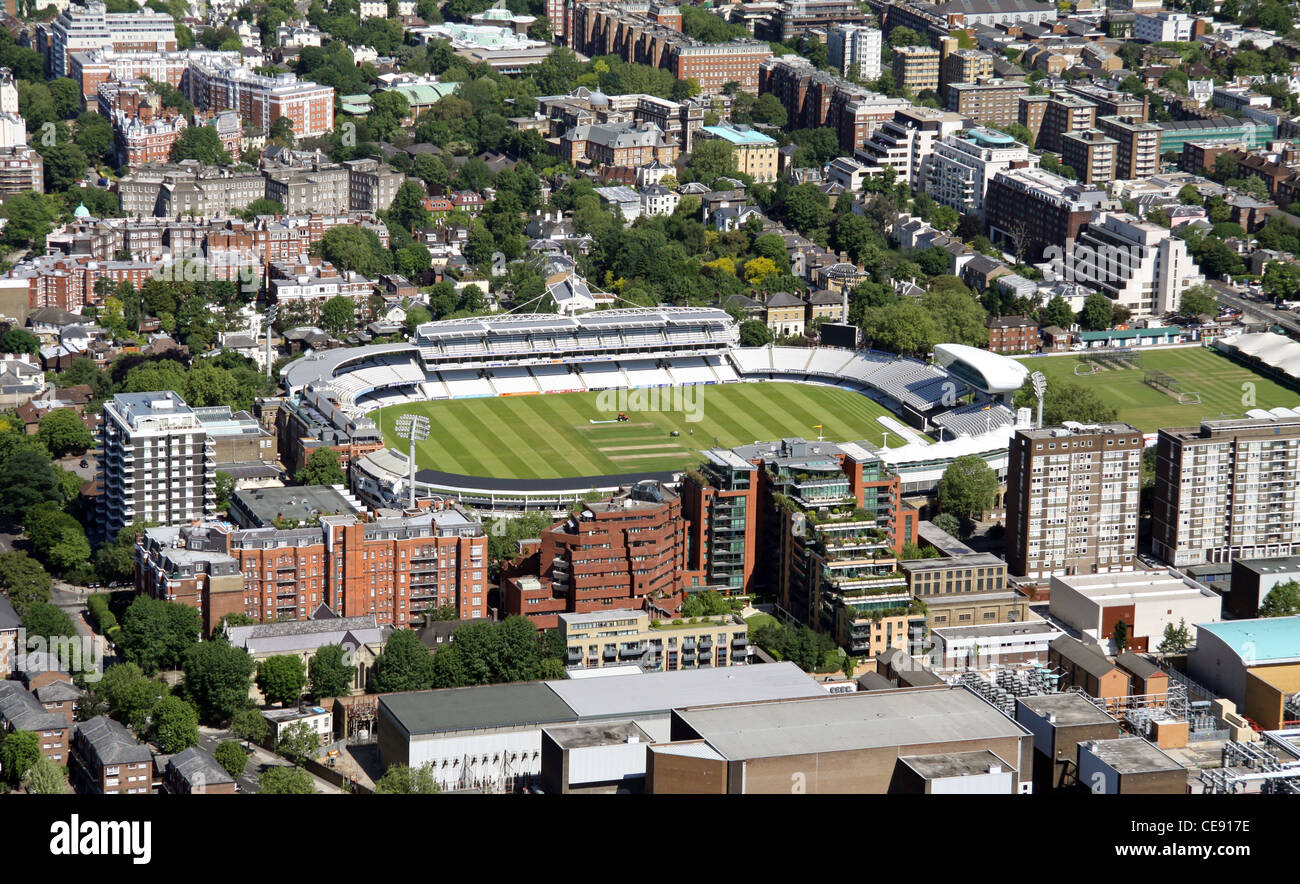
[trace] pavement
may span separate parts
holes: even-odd
[[[255,744],[249,744],[233,736],[229,730],[200,726],[200,746],[210,753],[214,753],[218,745],[228,740],[236,740],[249,755],[244,774],[235,779],[241,793],[256,794],[259,790],[257,782],[261,774],[272,766],[292,766],[287,760]],[[309,773],[315,785],[317,793],[332,794],[343,794],[341,789]]]

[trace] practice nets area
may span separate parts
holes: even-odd
[[[1255,408],[1293,407],[1300,404],[1300,392],[1288,389],[1209,349],[1195,347],[1159,349],[1140,352],[1085,354],[1027,359],[1026,367],[1046,373],[1049,385],[1082,387],[1093,391],[1104,401],[1116,407],[1119,419],[1149,433],[1164,427],[1194,426],[1204,419],[1238,417]]]

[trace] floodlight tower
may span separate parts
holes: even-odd
[[[1037,411],[1036,428],[1041,429],[1043,424],[1043,407],[1044,397],[1047,386],[1047,380],[1045,375],[1040,371],[1036,371],[1031,374],[1030,380],[1037,399]]]
[[[272,376],[272,344],[273,324],[277,317],[277,309],[278,305],[272,305],[268,307],[265,318],[266,328],[266,375],[269,380]]]
[[[430,424],[428,416],[413,414],[403,414],[397,418],[395,425],[397,435],[409,441],[408,461],[409,471],[409,509],[416,509],[416,484],[415,447],[417,442],[427,440],[430,430]]]

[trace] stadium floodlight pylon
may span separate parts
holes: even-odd
[[[430,422],[428,416],[408,413],[398,417],[395,423],[395,429],[398,436],[407,439],[409,443],[408,459],[409,477],[409,509],[416,509],[416,476],[415,447],[417,442],[427,440],[430,430]]]
[[[1045,392],[1047,388],[1047,379],[1045,374],[1040,371],[1036,371],[1031,374],[1030,380],[1037,399],[1036,428],[1041,429],[1043,424],[1043,405]]]

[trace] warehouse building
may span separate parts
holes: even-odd
[[[827,696],[821,686],[791,662],[773,664],[494,685],[382,695],[379,699],[377,732],[382,766],[401,763],[415,768],[430,763],[439,786],[446,791],[475,788],[498,793],[536,782],[541,771],[542,729],[583,724],[634,720],[651,740],[668,740],[670,710],[694,706]]]
[[[1294,697],[1300,692],[1300,616],[1292,616],[1196,624],[1197,643],[1188,657],[1188,675],[1218,695],[1231,700],[1243,714],[1265,730],[1281,729],[1286,721],[1300,718]]]
[[[1121,735],[1120,725],[1114,718],[1081,694],[1070,692],[1019,698],[1016,702],[1016,721],[1032,734],[1033,746],[1032,779],[1035,791],[1043,792],[1068,787],[1078,781],[1078,747],[1080,743],[1095,740],[1113,740]]]
[[[1087,741],[1078,745],[1079,786],[1081,790],[1096,794],[1188,794],[1187,770],[1178,762],[1153,744],[1138,736],[1127,736],[1116,739]]]
[[[671,717],[671,740],[650,747],[646,773],[646,792],[658,794],[889,794],[915,793],[1016,794],[1027,792],[1032,750],[1031,733],[964,688],[937,686],[675,710]]]

